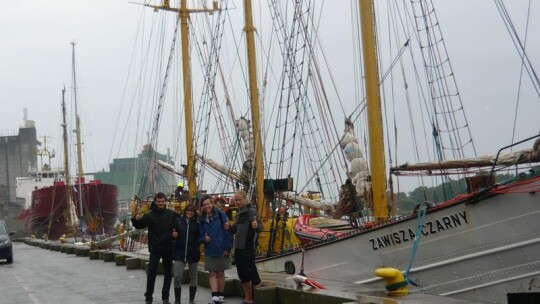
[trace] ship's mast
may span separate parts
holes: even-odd
[[[75,111],[76,123],[76,128],[74,131],[76,134],[77,159],[78,169],[78,189],[79,199],[78,203],[79,207],[79,213],[82,218],[83,212],[83,199],[82,190],[83,176],[82,153],[82,148],[80,126],[80,119],[78,114],[77,101],[77,95],[75,61],[75,42],[71,42],[72,48],[72,67],[73,89],[73,94]]]
[[[261,138],[262,132],[260,115],[259,94],[257,79],[256,54],[254,34],[255,30],[253,23],[252,8],[252,4],[251,0],[244,0],[244,5],[245,25],[244,29],[246,36],[249,83],[249,89],[253,132],[253,136],[255,152],[254,166],[256,181],[255,185],[257,202],[257,208],[261,219],[266,217],[267,207],[264,201],[264,165],[262,155],[262,142]]]
[[[66,207],[69,212],[66,212],[67,216],[66,225],[68,231],[73,228],[74,221],[71,217],[71,203],[72,199],[71,192],[71,180],[69,166],[68,142],[67,127],[66,117],[65,96],[65,86],[62,91],[62,114],[63,120],[62,124],[63,134],[64,161],[65,186],[66,196]]]
[[[195,159],[192,112],[192,95],[191,72],[190,60],[189,41],[189,26],[188,21],[190,13],[210,13],[219,10],[216,1],[213,2],[213,8],[191,9],[187,9],[187,0],[180,0],[180,8],[176,8],[170,7],[170,3],[168,0],[164,0],[162,6],[146,5],[146,6],[154,8],[154,10],[163,10],[177,12],[180,20],[181,36],[182,60],[183,67],[182,71],[183,77],[184,101],[185,125],[187,162],[186,173],[188,184],[189,197],[194,197],[197,192],[196,178],[194,172]]]
[[[370,160],[374,216],[377,221],[387,220],[388,215],[386,192],[386,182],[383,129],[381,103],[379,87],[379,75],[377,61],[377,48],[375,36],[375,31],[374,6],[372,0],[359,0],[363,54],[363,61],[365,73],[365,80],[368,122],[369,143],[370,149]]]
[[[197,189],[196,181],[194,173],[194,149],[192,108],[192,95],[191,72],[189,46],[189,28],[188,24],[189,12],[187,9],[187,0],[181,0],[181,5],[179,13],[181,28],[182,62],[183,66],[182,70],[184,90],[185,124],[186,124],[185,131],[186,140],[187,164],[186,171],[188,182],[189,197],[194,197],[196,193]]]

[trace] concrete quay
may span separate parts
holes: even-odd
[[[482,303],[424,294],[410,294],[406,296],[396,297],[389,297],[384,290],[373,290],[361,285],[351,284],[345,284],[333,281],[317,281],[329,289],[314,289],[307,286],[299,286],[291,280],[289,274],[260,272],[263,286],[254,290],[257,304],[273,304],[277,303],[288,304],[297,304],[301,303],[318,304],[358,303],[363,304],[406,304],[413,303],[422,304],[427,303],[454,304],[463,304]],[[149,256],[145,254],[108,250],[92,250],[87,246],[54,242],[46,242],[42,240],[26,238],[24,244],[79,257],[86,257],[90,260],[99,260],[116,267],[122,266],[128,269],[140,269],[147,270]],[[241,284],[234,268],[226,271],[225,298],[239,298],[244,297]],[[204,271],[202,265],[199,270],[199,285],[209,289],[208,273]],[[183,278],[184,284],[189,283],[189,276],[186,269]],[[159,274],[164,272],[160,263]],[[228,300],[228,304],[234,304]]]

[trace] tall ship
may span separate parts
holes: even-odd
[[[501,149],[480,157],[471,134],[488,113],[482,113],[473,121],[465,115],[465,108],[477,101],[460,93],[438,18],[433,1],[389,2],[381,3],[368,0],[352,1],[346,15],[325,17],[338,3],[325,7],[317,1],[295,1],[288,4],[243,1],[243,24],[233,24],[241,19],[226,1],[214,1],[212,7],[191,7],[183,0],[174,8],[169,1],[153,1],[154,17],[169,21],[174,32],[167,59],[156,73],[162,81],[151,89],[140,89],[141,101],[154,100],[152,138],[156,138],[166,100],[174,99],[165,94],[176,56],[181,57],[183,95],[174,94],[184,106],[177,114],[185,118],[183,128],[170,124],[186,158],[181,178],[187,182],[189,197],[195,201],[205,191],[226,197],[239,188],[246,191],[264,226],[257,243],[257,266],[264,271],[305,275],[316,280],[362,285],[375,291],[394,291],[408,286],[412,293],[425,293],[493,303],[506,303],[507,293],[540,292],[540,220],[540,143],[536,119],[526,113],[538,108],[539,79],[508,14],[501,14],[521,61],[513,63],[528,72],[527,84],[531,86],[526,111],[517,101],[514,109],[508,96],[486,101],[491,106],[505,108],[529,123],[520,125],[520,137],[501,139],[512,127],[508,116],[489,116],[490,134],[476,134],[498,140]],[[335,23],[341,24],[327,38],[353,38],[350,51],[337,42],[326,46],[322,31]],[[391,285],[373,272],[379,268],[394,268],[403,274],[403,280]],[[409,177],[419,186],[407,195],[401,188]],[[497,89],[496,85],[477,82],[475,89],[482,91]],[[350,32],[340,21],[350,15]],[[181,51],[176,50],[176,38],[181,38]],[[159,92],[159,96],[147,97],[145,92]],[[233,55],[225,51],[234,42]],[[497,2],[499,11],[506,12],[505,6]],[[331,62],[342,65],[332,71]],[[231,35],[225,34],[228,29],[238,29]],[[192,69],[191,64],[201,64],[200,69]]]
[[[46,238],[52,240],[56,240],[64,236],[78,235],[83,236],[112,235],[114,231],[119,212],[118,205],[119,188],[115,185],[101,182],[92,175],[88,175],[73,177],[68,173],[69,167],[64,161],[65,168],[59,169],[51,167],[51,161],[56,152],[48,150],[46,137],[42,149],[38,150],[40,168],[29,168],[28,177],[16,177],[17,189],[17,197],[25,200],[25,209],[19,218],[25,222],[25,229],[28,234]]]
[[[75,130],[76,138],[78,172],[77,176],[70,176],[68,140],[65,99],[65,87],[62,91],[62,106],[63,120],[62,125],[63,137],[64,167],[60,170],[51,168],[51,160],[54,156],[54,151],[49,151],[45,140],[43,149],[39,150],[41,168],[29,170],[29,177],[17,178],[17,189],[18,197],[26,197],[26,201],[30,203],[23,217],[27,233],[45,237],[51,240],[56,240],[64,236],[81,236],[112,235],[119,214],[118,199],[119,189],[116,185],[104,183],[90,175],[84,175],[82,164],[80,129],[80,120],[77,112],[76,85],[74,85],[75,113],[76,126]],[[73,62],[75,62],[75,45],[73,42]],[[73,64],[73,79],[75,84],[75,68]],[[47,164],[42,160],[46,157]]]

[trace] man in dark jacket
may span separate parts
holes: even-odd
[[[166,195],[160,192],[156,194],[154,208],[149,212],[143,215],[137,215],[131,219],[133,226],[138,229],[144,228],[148,227],[148,246],[150,254],[147,277],[147,283],[145,295],[145,299],[146,303],[152,303],[153,299],[154,286],[160,259],[162,259],[164,274],[164,279],[162,291],[162,299],[164,304],[169,304],[169,295],[172,278],[172,224],[179,215],[175,212],[166,208]]]

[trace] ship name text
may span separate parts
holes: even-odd
[[[464,224],[468,223],[466,211],[461,212],[423,223],[421,231],[422,235],[426,236],[458,227]],[[412,228],[402,229],[398,231],[369,239],[373,250],[377,250],[415,240],[416,235]]]

